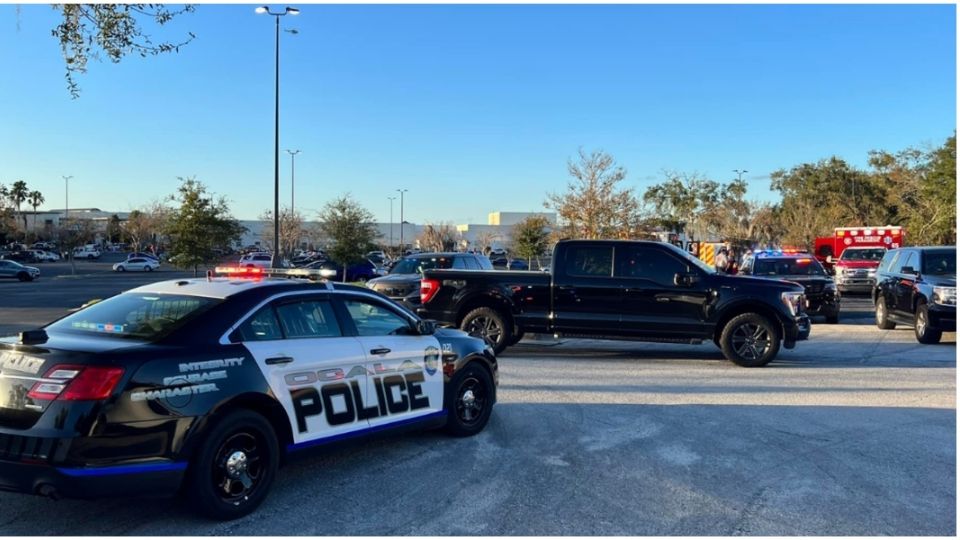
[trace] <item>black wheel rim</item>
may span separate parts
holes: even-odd
[[[772,346],[772,341],[770,333],[764,326],[753,323],[744,323],[737,327],[732,334],[732,343],[735,353],[743,358],[751,360],[757,360],[761,358],[769,351]]]
[[[233,434],[223,442],[215,455],[212,481],[216,495],[225,503],[237,506],[248,500],[251,496],[260,486],[265,475],[266,451],[261,439],[256,433],[242,431]]]
[[[481,420],[487,399],[487,394],[485,388],[479,379],[471,376],[464,380],[457,392],[456,412],[459,420],[463,425],[470,426],[475,424]]]
[[[489,343],[494,344],[498,343],[502,336],[503,331],[497,321],[491,317],[484,316],[480,316],[473,319],[467,326],[467,332],[472,335],[481,337]]]

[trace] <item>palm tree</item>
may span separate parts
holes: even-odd
[[[37,208],[45,202],[45,198],[43,196],[41,192],[34,190],[29,193],[27,198],[28,202],[33,209],[34,214],[33,216],[33,220],[34,240],[36,241],[38,235],[36,227],[36,220]]]
[[[21,214],[21,204],[26,201],[29,191],[26,183],[22,180],[17,180],[9,191],[9,198],[16,208],[17,214],[22,217],[24,224],[24,241],[26,241],[26,217]]]

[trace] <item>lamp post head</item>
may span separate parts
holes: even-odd
[[[269,9],[267,6],[260,6],[256,8],[255,9],[255,13],[260,14],[268,13]]]
[[[286,13],[292,15],[299,15],[301,11],[297,8],[288,6],[285,10]]]

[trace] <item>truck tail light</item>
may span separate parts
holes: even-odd
[[[124,373],[124,369],[119,367],[68,365],[61,364],[53,367],[44,374],[43,380],[34,384],[27,396],[33,399],[46,400],[103,400],[110,396]]]
[[[425,278],[421,280],[420,293],[421,304],[425,304],[433,298],[440,289],[440,281],[436,279],[431,279]]]

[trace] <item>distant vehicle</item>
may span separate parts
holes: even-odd
[[[425,270],[421,285],[421,307],[416,311],[422,316],[485,338],[497,352],[517,342],[527,331],[579,338],[618,339],[694,344],[709,340],[714,342],[729,361],[744,367],[760,367],[774,359],[782,346],[789,349],[810,336],[810,321],[805,311],[803,286],[787,281],[733,276],[721,273],[680,248],[664,242],[601,240],[562,240],[555,245],[551,273],[438,270]]]
[[[420,283],[423,271],[430,269],[485,270],[493,270],[490,260],[481,255],[465,253],[434,253],[426,254],[422,253],[409,256],[399,260],[393,267],[388,275],[367,281],[367,287],[383,294],[395,301],[403,304],[413,310],[420,306]]]
[[[496,249],[491,249],[489,256],[491,259],[496,256],[497,257],[501,256],[506,257],[507,255],[507,250],[503,248],[494,248]]]
[[[38,262],[36,253],[32,250],[20,250],[16,251],[5,252],[2,256],[3,259],[21,262]]]
[[[885,330],[894,329],[898,323],[914,327],[917,342],[925,344],[939,343],[944,331],[956,332],[956,246],[934,246],[904,248],[887,251],[880,264],[875,288],[872,294],[875,308],[875,319],[878,327]]]
[[[51,251],[56,250],[56,244],[52,242],[36,242],[30,247],[33,249],[43,250],[47,251]]]
[[[148,252],[133,252],[127,255],[127,260],[138,258],[147,258],[152,259],[159,262],[159,257],[155,254]]]
[[[367,260],[347,266],[346,279],[347,282],[365,282],[379,276],[376,265]],[[316,261],[303,267],[307,269],[317,269],[321,271],[322,277],[335,281],[344,281],[343,276],[343,265],[331,260],[325,260],[321,261]]]
[[[272,261],[272,254],[261,252],[256,252],[254,253],[249,253],[242,256],[239,261],[239,266],[247,268],[270,268]]]
[[[493,256],[491,255],[489,259],[491,264],[494,269],[507,269],[509,262],[506,256]]]
[[[773,250],[757,250],[746,257],[739,271],[739,275],[776,280],[784,280],[798,283],[804,287],[806,313],[810,315],[823,315],[829,324],[838,324],[841,305],[841,297],[833,280],[822,266],[810,253],[804,252]]]
[[[524,271],[529,269],[529,266],[527,262],[521,259],[511,259],[508,264],[507,269],[517,271]]]
[[[156,259],[145,257],[133,257],[113,265],[113,270],[118,272],[135,271],[139,271],[150,272],[159,268],[160,264]]]
[[[37,249],[27,250],[32,253],[33,253],[34,261],[41,262],[55,262],[60,260],[60,256],[55,253],[43,250]]]
[[[21,281],[31,281],[40,277],[40,270],[35,267],[23,265],[15,261],[9,260],[0,260],[0,277],[15,278]]]
[[[73,257],[81,259],[97,259],[102,255],[98,248],[94,245],[86,245],[86,246],[75,248],[73,251]]]
[[[881,227],[836,227],[832,236],[814,238],[814,255],[828,271],[832,270],[834,264],[842,255],[843,251],[849,247],[869,247],[889,249],[896,249],[904,246],[905,230],[899,226],[885,226]]]
[[[872,291],[876,284],[876,275],[877,269],[887,250],[882,247],[857,247],[845,248],[839,259],[835,259],[834,278],[839,292],[855,292],[868,293]]]

